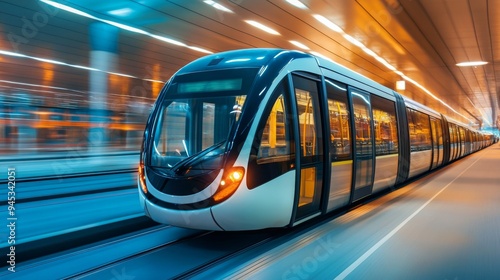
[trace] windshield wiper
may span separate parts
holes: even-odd
[[[226,143],[225,139],[224,141],[218,143],[211,146],[204,150],[197,153],[192,156],[189,156],[181,160],[172,166],[172,170],[173,170],[175,174],[181,174],[183,173],[198,161],[202,159],[204,154],[205,155],[219,148]],[[220,156],[220,153],[216,154]],[[186,151],[187,153],[187,148]]]

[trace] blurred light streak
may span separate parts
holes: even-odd
[[[344,32],[344,30],[323,16],[318,14],[314,14],[313,17],[332,30],[340,34],[347,40],[351,43],[360,48],[367,54],[371,56],[382,64],[390,70],[409,82],[415,85],[425,93],[445,106],[461,117],[472,123],[473,121],[467,117],[461,114],[452,107],[431,92],[420,84],[406,75],[384,59],[378,55],[372,50],[367,47],[361,42],[350,35]],[[324,56],[320,54],[311,52],[313,54],[324,58]],[[481,114],[483,113],[479,111]]]
[[[128,8],[121,8],[119,9],[113,10],[108,12],[108,14],[114,15],[117,16],[126,16],[130,15],[133,11],[132,9]]]
[[[334,31],[338,33],[344,33],[343,29],[342,29],[337,25],[332,22],[323,16],[321,15],[316,14],[312,16],[329,28]]]
[[[183,43],[173,39],[166,37],[150,33],[150,32],[134,27],[112,21],[96,17],[89,14],[66,5],[61,4],[50,0],[39,0],[42,2],[60,9],[82,16],[99,21],[115,26],[121,29],[136,33],[143,34],[161,41],[189,48],[196,51],[207,53],[211,54],[212,52],[202,48],[187,45]]]
[[[0,54],[17,57],[20,57],[44,62],[53,64],[66,66],[91,71],[96,71],[103,72],[107,73],[111,75],[116,75],[126,77],[143,80],[147,81],[151,81],[164,83],[164,81],[155,80],[147,79],[142,79],[135,76],[123,73],[107,71],[105,71],[98,69],[80,65],[76,65],[63,62],[51,59],[36,57],[17,53],[8,51],[0,50]]]
[[[206,0],[203,2],[215,8],[216,9],[220,10],[225,12],[234,13],[233,11],[226,7],[222,5],[211,0]]]
[[[189,46],[187,47],[194,50],[195,50],[199,52],[208,53],[206,54],[211,54],[214,53],[210,51],[199,47]]]
[[[289,42],[298,47],[305,50],[310,50],[310,48],[303,44],[297,41],[291,40]]]
[[[245,20],[245,22],[261,30],[273,35],[281,35],[279,32],[263,24],[253,20]]]
[[[78,93],[86,93],[88,92],[76,90],[67,88],[57,87],[52,86],[42,85],[27,83],[18,82],[5,80],[0,80],[0,83],[5,83],[23,86],[37,87],[41,87],[45,88],[61,90],[66,91],[72,91]]]
[[[298,0],[287,0],[285,1],[292,5],[301,9],[307,9],[307,6],[300,1]]]

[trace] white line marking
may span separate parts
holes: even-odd
[[[482,158],[482,154],[480,157],[458,175],[449,183],[445,186],[439,191],[431,198],[413,213],[390,232],[379,241],[366,252],[361,256],[334,279],[339,280],[343,279],[346,277],[360,265],[371,255],[402,228],[406,224],[414,217],[442,192],[464,173],[471,167],[480,159]]]

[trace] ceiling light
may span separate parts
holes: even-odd
[[[353,37],[347,34],[344,34],[343,37],[353,44],[361,48],[365,48],[364,44],[359,41]]]
[[[120,8],[122,9],[118,9],[110,11],[107,13],[116,16],[126,16],[130,15],[133,11],[132,9],[128,8]]]
[[[289,3],[301,9],[307,9],[307,6],[300,1],[298,0],[285,0]]]
[[[71,7],[66,5],[61,4],[53,1],[47,0],[40,0],[43,2],[50,5],[63,10],[73,13],[89,18],[95,19],[95,17],[87,13]]]
[[[118,28],[142,34],[149,35],[149,33],[145,31],[138,28],[137,28],[123,24],[111,21],[100,19],[100,21],[118,27]]]
[[[141,34],[172,44],[189,48],[193,50],[205,53],[212,53],[212,52],[199,47],[189,46],[183,43],[176,40],[154,34],[144,30],[116,22],[99,18],[71,7],[49,0],[40,0],[43,2],[50,5],[63,10],[83,16],[89,18],[109,24],[117,27],[121,29]]]
[[[214,53],[210,51],[199,47],[191,46],[186,46],[190,49],[200,52],[210,54]]]
[[[305,50],[310,50],[310,48],[303,44],[297,41],[291,40],[289,42],[298,47]]]
[[[186,47],[187,45],[183,43],[176,40],[175,40],[165,37],[157,35],[151,35],[151,37],[155,38],[155,39],[163,41],[168,43]]]
[[[226,12],[233,13],[233,11],[228,8],[227,8],[224,6],[211,0],[206,0],[203,2],[215,8],[216,9]]]
[[[396,81],[396,89],[399,90],[405,90],[406,86],[405,88],[405,81],[403,80],[399,80],[401,81]]]
[[[23,54],[0,50],[0,55],[5,55],[19,57],[35,60],[43,62],[52,64],[65,66],[93,71],[104,72],[112,75],[116,75],[133,78],[138,79],[138,77],[126,74],[115,72],[106,71],[81,65],[77,65],[66,63],[64,62],[51,59],[39,57],[25,55]]]
[[[471,61],[469,62],[465,62],[457,63],[456,65],[460,67],[466,67],[475,66],[479,66],[487,64],[489,62],[481,61]]]
[[[340,27],[329,20],[323,16],[319,15],[315,14],[317,15],[314,15],[315,18],[326,26],[333,30],[334,31],[340,33],[344,33],[344,32]]]
[[[280,35],[280,33],[275,30],[260,23],[252,20],[245,20],[245,22],[264,31],[271,34],[276,35]]]

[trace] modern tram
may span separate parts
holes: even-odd
[[[293,226],[312,218],[345,207],[375,193],[397,186],[412,178],[470,154],[492,144],[493,138],[476,131],[402,96],[396,92],[338,64],[303,52],[277,49],[245,49],[214,54],[193,61],[175,73],[163,88],[153,108],[146,125],[140,159],[138,182],[141,204],[147,216],[158,222],[186,228],[226,231],[249,230]]]

